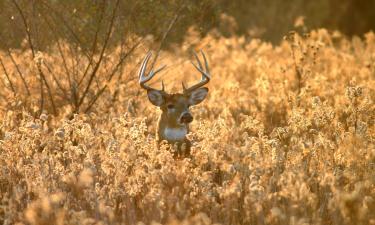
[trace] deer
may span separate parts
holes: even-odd
[[[207,96],[209,89],[203,86],[207,84],[211,78],[208,63],[205,55],[202,50],[201,52],[204,62],[204,66],[196,53],[194,51],[194,55],[197,62],[197,65],[191,61],[192,65],[201,73],[201,80],[189,88],[188,89],[182,81],[183,93],[166,93],[163,80],[161,89],[155,89],[146,84],[148,82],[158,73],[166,67],[165,65],[155,70],[152,67],[150,71],[146,76],[147,65],[153,53],[148,52],[141,64],[138,75],[140,87],[146,90],[149,102],[161,109],[161,113],[157,125],[157,138],[158,147],[160,147],[160,143],[165,142],[177,146],[177,155],[189,156],[190,154],[191,143],[186,136],[189,132],[189,124],[193,121],[193,117],[190,111],[190,107],[201,103]]]

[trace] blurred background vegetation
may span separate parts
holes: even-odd
[[[0,71],[5,79],[4,84],[13,96],[22,101],[32,111],[39,115],[45,110],[58,114],[60,106],[70,105],[73,113],[90,111],[101,96],[110,92],[115,103],[117,94],[125,88],[118,84],[114,90],[109,90],[110,83],[127,84],[136,81],[135,71],[140,59],[134,60],[135,52],[141,47],[142,54],[149,50],[157,51],[156,56],[153,60],[152,67],[156,62],[161,50],[170,50],[186,52],[208,48],[209,42],[204,43],[203,37],[211,37],[217,40],[223,37],[239,37],[248,43],[255,38],[278,45],[284,36],[293,30],[300,34],[308,33],[312,29],[325,28],[338,34],[363,36],[363,34],[375,29],[375,0],[316,0],[312,1],[294,0],[237,0],[233,1],[219,0],[169,0],[80,0],[0,0],[0,55]],[[30,99],[37,101],[39,106],[34,109],[35,102],[29,103]],[[11,98],[4,97],[10,104],[15,101]],[[134,68],[123,69],[131,64]],[[135,96],[130,91],[128,96]]]
[[[84,0],[80,1],[70,0],[59,1],[55,0],[0,0],[0,48],[20,48],[25,38],[24,19],[29,23],[28,27],[37,48],[41,50],[54,43],[58,39],[72,40],[84,48],[86,42],[89,46],[97,37],[96,32],[102,32],[110,24],[113,9],[117,8],[112,36],[111,44],[119,43],[122,37],[130,33],[142,36],[152,34],[156,40],[161,40],[172,19],[177,18],[172,30],[171,28],[165,43],[181,43],[185,34],[190,27],[195,26],[202,36],[213,30],[224,36],[237,35],[260,38],[277,44],[285,34],[297,25],[304,29],[311,29],[323,27],[333,30],[338,30],[347,35],[360,35],[370,30],[375,30],[375,0],[316,0],[312,1],[296,0],[236,0],[232,1],[220,0],[192,0],[188,1],[178,0],[165,1],[161,0],[113,0]],[[20,13],[16,5],[22,10],[23,17]]]

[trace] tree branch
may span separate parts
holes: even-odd
[[[104,42],[100,55],[98,62],[97,61],[96,65],[91,74],[87,85],[79,101],[76,111],[79,111],[80,106],[81,106],[90,88],[98,70],[100,66],[106,49],[110,38],[111,33],[112,33],[115,17],[119,3],[119,0],[117,0],[115,7],[113,11],[112,16],[110,21],[110,25]]]
[[[26,90],[28,96],[32,95],[31,94],[29,88],[23,75],[17,63],[12,55],[11,50],[9,49],[7,49],[8,54],[18,73],[21,79]]]
[[[12,91],[14,94],[14,96],[16,96],[16,92],[13,84],[6,69],[2,59],[0,56],[0,63],[2,67],[6,77],[10,85],[10,87]]]

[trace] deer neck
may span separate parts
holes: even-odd
[[[166,140],[171,143],[180,142],[182,142],[186,140],[186,135],[189,131],[188,125],[186,124],[182,124],[176,123],[176,121],[169,118],[168,117],[167,115],[163,114],[160,117],[158,125],[158,132],[159,140]]]

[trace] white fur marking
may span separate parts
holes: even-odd
[[[169,128],[167,127],[164,131],[164,136],[165,136],[167,140],[176,141],[183,140],[185,137],[187,133],[187,129],[185,127],[177,128]]]

